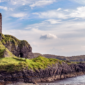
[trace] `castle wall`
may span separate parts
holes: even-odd
[[[0,12],[0,33],[3,33],[2,32],[2,16]],[[2,39],[1,34],[0,35],[0,41]]]
[[[0,12],[0,33],[2,33],[2,16]]]

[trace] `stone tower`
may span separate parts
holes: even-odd
[[[0,41],[2,38],[1,36],[2,32],[2,14],[0,12]]]
[[[2,33],[2,14],[0,12],[0,33]]]

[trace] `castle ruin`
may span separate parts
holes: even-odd
[[[0,12],[0,33],[2,33],[2,14]]]
[[[2,28],[2,14],[0,12],[0,41],[2,38],[1,39]]]

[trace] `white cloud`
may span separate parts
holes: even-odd
[[[50,34],[47,34],[41,35],[40,39],[46,39],[44,40],[49,39],[56,39],[58,37],[56,35],[52,34],[48,33]]]
[[[32,7],[32,8],[36,6],[42,6],[46,5],[51,4],[57,0],[37,0],[37,1],[31,4],[30,7]]]
[[[60,11],[61,9],[62,8],[58,8],[57,11]]]
[[[60,21],[62,20],[50,19],[48,20],[46,21],[48,21],[52,24],[62,23]]]
[[[13,11],[13,8],[9,8],[10,11]]]
[[[81,18],[85,18],[85,6],[81,7],[79,7],[75,10],[73,10],[72,14],[71,12],[69,16],[72,17],[76,18],[74,17]]]
[[[17,4],[17,1],[12,1],[12,4],[15,5]]]
[[[20,18],[22,18],[26,16],[26,14],[24,13],[18,13],[10,15],[13,17]]]
[[[13,8],[9,8],[4,6],[0,6],[0,10],[1,9],[8,11],[8,10],[13,11]]]
[[[48,19],[53,18],[58,18],[62,19],[75,18],[80,18],[84,19],[85,17],[85,6],[80,6],[82,7],[78,7],[75,9],[63,9],[59,8],[55,10],[50,10],[45,12],[41,12],[33,13],[33,14],[38,16],[40,18],[50,18]]]
[[[0,9],[6,10],[7,12],[8,8],[7,7],[1,6],[0,5]]]
[[[58,23],[62,24],[60,23],[62,23],[61,20],[51,19],[49,19],[42,22],[38,23],[37,23],[30,25],[29,25],[26,27],[25,28],[26,30],[30,29],[28,30],[33,29],[40,29],[44,31],[46,31],[50,30],[52,31],[48,33],[52,33],[53,35],[52,30],[57,28]]]
[[[66,9],[63,11],[68,12],[69,12],[69,9]]]
[[[69,0],[72,1],[76,2],[80,4],[85,4],[85,0]]]
[[[1,2],[8,2],[13,5],[28,5],[33,8],[33,7],[38,6],[43,6],[51,4],[54,2],[56,2],[56,0],[1,0]]]
[[[34,13],[33,14],[37,15],[41,18],[56,18],[67,19],[68,17],[68,15],[63,12],[62,12],[57,9],[58,10],[52,10],[44,12]]]

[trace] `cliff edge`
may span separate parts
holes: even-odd
[[[32,48],[28,42],[24,40],[20,40],[11,35],[6,35],[0,34],[2,39],[1,40],[2,44],[11,52],[16,56],[18,57],[27,58],[33,58],[33,56],[34,56],[32,52]]]

